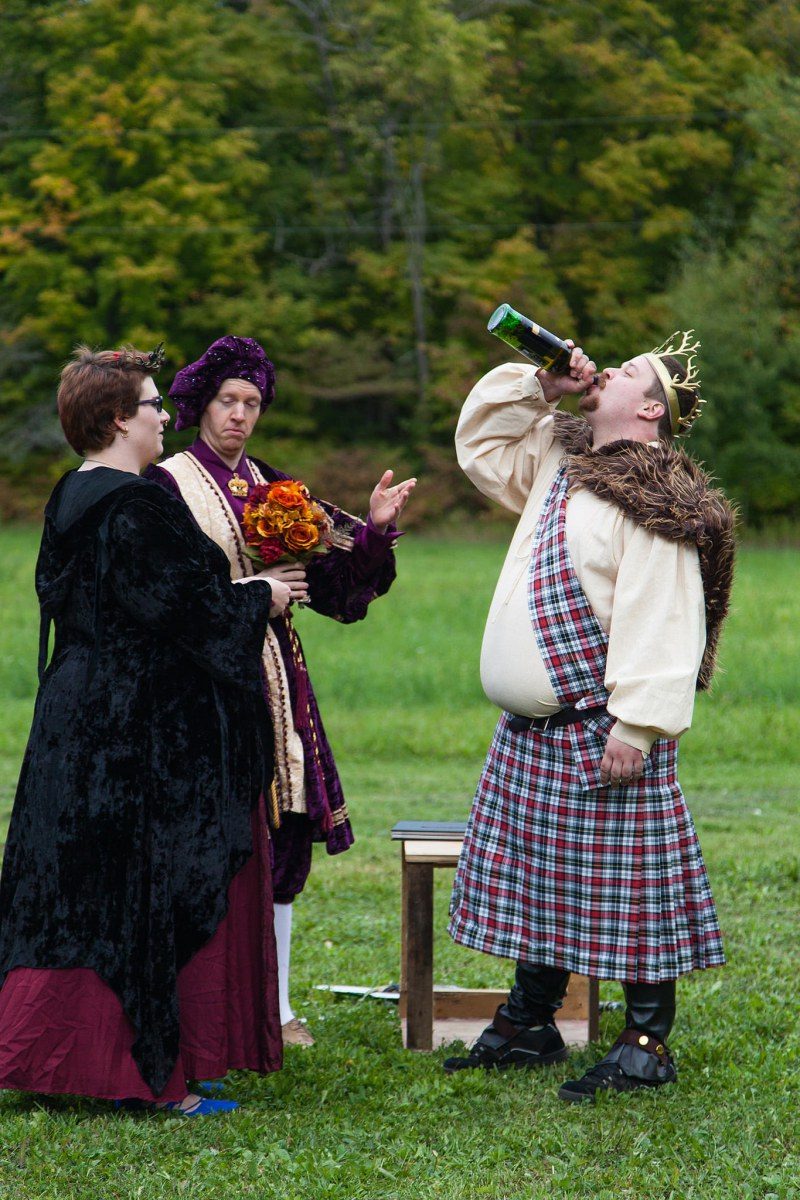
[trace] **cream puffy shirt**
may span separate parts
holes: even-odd
[[[610,694],[608,710],[617,719],[611,734],[647,754],[657,736],[679,737],[691,724],[696,680],[705,644],[705,608],[697,548],[648,532],[612,504],[578,488],[569,494],[566,518],[567,547],[579,581],[594,612],[609,639],[605,684]],[[553,407],[545,401],[534,367],[509,362],[480,379],[465,402],[456,431],[458,463],[478,489],[489,498],[521,514],[490,607],[481,654],[481,681],[487,697],[501,709],[526,716],[543,716],[560,709],[536,640],[528,608],[528,574],[534,530],[564,451],[554,437]]]

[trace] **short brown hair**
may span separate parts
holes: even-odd
[[[62,371],[57,396],[58,413],[67,442],[80,455],[101,450],[110,445],[115,435],[114,419],[133,417],[136,413],[142,381],[152,372],[147,369],[148,355],[127,346],[117,350],[93,350],[85,345],[78,345]]]
[[[658,435],[662,440],[671,441],[680,430],[673,431],[668,400],[658,375],[645,391],[645,397],[649,400],[655,400],[663,403],[666,410],[659,420],[657,429]],[[681,387],[678,382],[675,387],[681,417],[689,415],[697,401],[698,393],[692,389],[688,390]],[[680,360],[670,355],[660,355],[661,360],[672,378],[686,379],[686,367]]]

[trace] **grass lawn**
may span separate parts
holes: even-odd
[[[800,1073],[798,913],[800,906],[800,565],[792,550],[748,548],[741,553],[733,614],[722,647],[723,670],[712,697],[701,696],[681,753],[681,777],[702,841],[725,932],[729,966],[680,982],[678,1022],[671,1043],[679,1061],[680,1083],[659,1093],[605,1098],[594,1107],[565,1106],[554,1097],[559,1081],[581,1072],[597,1055],[591,1049],[547,1073],[443,1076],[440,1053],[418,1056],[402,1051],[396,1014],[373,1002],[335,1001],[313,989],[320,983],[386,984],[399,976],[399,867],[388,833],[396,819],[465,817],[496,715],[481,693],[476,672],[482,625],[505,546],[407,537],[399,545],[400,579],[364,624],[344,628],[306,611],[297,616],[320,703],[346,786],[358,842],[348,854],[330,859],[318,848],[308,889],[296,906],[292,996],[318,1041],[311,1052],[290,1048],[284,1071],[271,1077],[239,1076],[237,1094],[245,1107],[231,1118],[196,1122],[116,1114],[100,1102],[0,1094],[0,1199],[228,1197],[459,1200],[463,1197],[741,1200],[800,1198]],[[0,697],[0,816],[8,818],[35,689],[37,622],[32,582],[37,532],[14,527],[0,533]],[[436,975],[440,982],[506,986],[511,965],[454,947],[445,934],[448,880],[438,871]],[[603,1015],[602,1040],[613,1040],[621,1014]],[[608,984],[602,996],[618,1000],[619,988]]]

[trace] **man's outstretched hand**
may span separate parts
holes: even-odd
[[[396,522],[407,502],[417,482],[416,478],[412,478],[392,486],[393,470],[385,471],[372,493],[370,500],[370,515],[373,524],[379,532],[385,532],[389,524]]]

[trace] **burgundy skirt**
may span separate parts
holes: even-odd
[[[274,935],[270,857],[263,809],[253,815],[254,853],[230,884],[228,912],[211,939],[179,973],[180,1047],[176,1065],[164,1091],[157,1098],[143,1081],[131,1053],[134,1031],[115,992],[90,969],[15,969],[9,973],[0,993],[0,1088],[51,1094],[75,1094],[103,1099],[180,1100],[187,1094],[187,1079],[219,1078],[232,1069],[246,1069],[266,1073],[282,1067],[282,1043],[277,990],[277,960]]]

